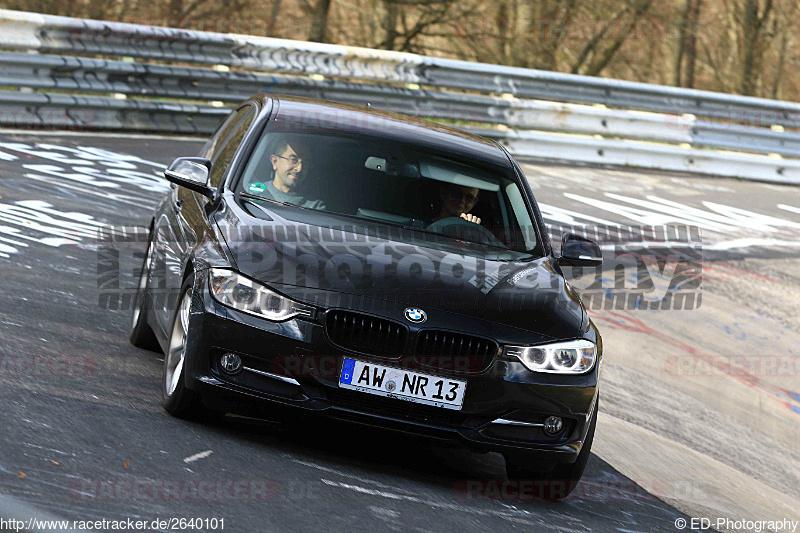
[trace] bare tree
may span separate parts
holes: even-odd
[[[686,71],[685,86],[693,88],[695,84],[695,72],[697,57],[697,42],[698,28],[701,9],[702,4],[702,0],[693,0],[692,7],[689,19],[689,32],[687,37],[686,50]]]
[[[638,22],[649,9],[653,0],[631,0],[630,3],[624,5],[612,19],[607,22],[593,38],[589,40],[572,67],[572,73],[580,73],[592,76],[597,76],[606,68],[625,41],[635,30]],[[616,36],[612,38],[608,38],[612,30]]]
[[[772,88],[769,94],[770,98],[779,98],[786,70],[787,64],[790,60],[790,48],[794,42],[794,37],[798,30],[797,25],[798,3],[791,1],[782,4],[782,9],[778,10],[774,19],[774,29],[772,32],[780,42],[777,52],[777,56],[774,62],[775,67],[775,71],[772,84]]]
[[[398,21],[399,6],[397,0],[383,0],[382,3],[385,10],[384,25],[386,36],[384,40],[378,45],[378,48],[393,50],[398,36],[397,27]]]
[[[675,58],[673,83],[677,86],[693,87],[695,82],[695,70],[697,58],[697,40],[698,22],[700,15],[702,0],[686,0],[679,25],[678,51]]]
[[[759,0],[742,0],[734,4],[734,18],[737,24],[737,37],[739,44],[740,59],[738,92],[742,95],[755,95],[760,83],[762,71],[755,66],[761,66],[766,43],[770,37],[767,31],[767,24],[772,14],[773,0],[763,0],[763,6]]]
[[[474,10],[476,17],[473,21],[459,21],[457,29],[467,28],[472,31],[458,31],[453,35],[454,47],[459,55],[479,60],[524,67],[556,70],[559,66],[559,57],[563,52],[577,8],[586,0],[544,0],[534,3],[524,0],[499,0],[492,5],[482,6]]]
[[[267,36],[275,36],[275,28],[276,22],[281,12],[281,8],[282,0],[273,0],[272,3],[270,13],[270,18],[269,18],[266,30]]]
[[[398,27],[392,30],[395,34],[394,49],[407,52],[424,53],[428,50],[429,46],[425,41],[432,41],[442,37],[442,29],[469,15],[472,9],[470,2],[455,0],[394,0],[395,4],[401,8],[398,13]]]
[[[311,25],[308,36],[308,40],[314,42],[326,42],[326,38],[328,31],[328,20],[332,2],[331,0],[317,0],[313,4],[308,0],[300,0],[300,4],[303,11],[310,21]]]

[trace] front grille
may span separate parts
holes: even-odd
[[[339,310],[334,310],[327,313],[326,322],[326,330],[329,338],[335,345],[350,350],[375,355],[400,357],[405,347],[408,331],[404,325],[392,321],[357,313]]]
[[[424,330],[419,333],[415,351],[416,360],[424,365],[436,368],[467,373],[481,372],[490,366],[498,350],[498,345],[492,340],[454,332],[431,330]]]

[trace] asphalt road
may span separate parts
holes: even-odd
[[[800,370],[800,197],[796,188],[729,180],[538,164],[524,165],[553,233],[581,224],[643,226],[648,242],[664,237],[645,227],[676,223],[699,229],[699,245],[691,232],[643,248],[636,239],[604,245],[613,258],[602,279],[577,278],[574,286],[591,293],[642,292],[646,306],[592,310],[605,341],[603,400],[594,451],[579,489],[563,503],[527,502],[505,483],[503,457],[420,442],[393,434],[312,420],[267,422],[228,417],[219,424],[205,425],[171,418],[159,406],[163,357],[128,345],[129,310],[108,309],[100,295],[115,288],[98,271],[98,227],[143,225],[167,184],[157,173],[176,156],[195,154],[201,144],[194,139],[0,132],[0,283],[0,493],[69,520],[203,518],[223,519],[226,531],[373,530],[676,531],[675,520],[697,517],[761,520],[798,519],[800,504],[800,388],[797,377]],[[687,288],[703,297],[680,309],[649,303],[679,289],[680,272]],[[121,261],[120,287],[134,286],[135,255]],[[727,522],[716,530],[749,530]],[[626,253],[635,257],[633,270],[625,270]],[[654,249],[653,260],[641,259]]]

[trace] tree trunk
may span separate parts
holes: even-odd
[[[689,22],[689,26],[688,37],[686,45],[686,73],[684,87],[693,88],[695,83],[695,71],[697,52],[697,44],[698,24],[701,8],[702,0],[692,0],[693,4]]]
[[[686,0],[678,30],[677,50],[673,70],[673,84],[676,86],[681,86],[682,81],[683,59],[687,43],[687,34],[689,26],[689,20],[692,8],[692,0]]]
[[[598,76],[611,61],[617,52],[642,16],[647,12],[653,0],[637,0],[632,19],[622,23],[625,24],[620,36],[613,41],[612,44],[597,54],[595,56],[586,71],[586,75],[593,76]]]
[[[331,0],[318,0],[312,20],[312,26],[308,40],[314,42],[325,42],[327,29],[328,16],[331,4]]]
[[[580,72],[582,67],[596,51],[600,43],[611,29],[622,20],[623,16],[627,13],[627,8],[623,8],[610,20],[606,22],[599,32],[592,36],[592,37],[583,48],[575,62],[572,64],[571,72],[576,74]]]
[[[528,50],[529,60],[529,66],[533,68],[552,70],[557,70],[557,56],[572,20],[573,12],[578,0],[549,0],[538,3],[536,16],[531,16],[527,29],[528,35],[536,45]]]
[[[781,34],[781,43],[777,66],[771,94],[771,98],[778,99],[780,86],[782,80],[786,59],[786,54],[788,46],[790,29],[784,28]]]
[[[759,85],[760,71],[756,69],[756,65],[761,63],[763,56],[764,37],[763,32],[764,24],[769,17],[772,5],[772,0],[767,0],[762,14],[759,14],[759,0],[745,0],[742,27],[742,36],[741,45],[742,53],[739,92],[743,95],[755,95]]]
[[[512,60],[511,55],[509,30],[512,26],[509,15],[509,6],[507,0],[501,0],[497,3],[496,22],[498,36],[497,41],[498,55],[501,64],[511,64]]]
[[[675,61],[673,67],[673,85],[677,86],[681,86],[683,65],[683,58],[686,45],[688,24],[688,20],[691,7],[691,0],[686,0],[682,16],[678,28],[677,50],[675,56]]]
[[[167,17],[168,19],[168,25],[172,27],[182,27],[183,5],[183,0],[169,0]]]
[[[275,30],[276,22],[280,14],[282,0],[273,0],[270,17],[268,24],[267,31],[267,36],[271,37],[275,36]]]
[[[393,0],[384,0],[384,4],[386,11],[386,15],[384,25],[386,32],[386,38],[379,47],[388,50],[395,50],[395,43],[398,36],[397,27],[398,4]]]

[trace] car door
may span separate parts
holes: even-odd
[[[208,199],[197,193],[186,188],[173,185],[169,193],[169,205],[160,218],[156,221],[154,229],[156,233],[158,246],[154,259],[161,263],[156,270],[163,277],[153,284],[169,296],[155,300],[154,310],[159,328],[165,336],[169,330],[182,283],[185,266],[191,251],[202,236],[211,229],[205,207]],[[209,181],[210,185],[218,187],[234,154],[238,149],[245,134],[256,115],[256,104],[251,102],[240,107],[230,115],[204,146],[199,155],[213,161]]]

